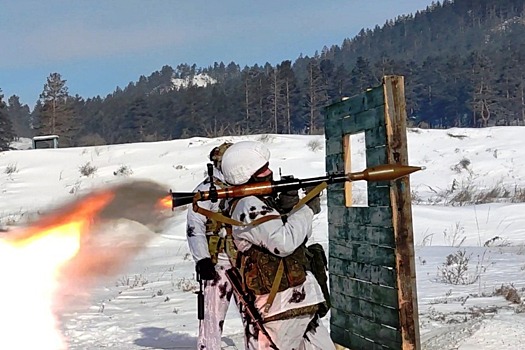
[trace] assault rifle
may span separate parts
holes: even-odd
[[[231,268],[226,271],[226,275],[232,287],[232,290],[246,315],[246,322],[253,322],[259,331],[263,333],[270,342],[270,347],[275,350],[279,350],[278,348],[271,338],[269,334],[265,328],[263,319],[261,315],[258,311],[250,297],[250,294],[244,292],[242,287],[240,273],[236,268]]]
[[[258,196],[269,195],[281,192],[316,186],[324,182],[328,184],[340,183],[358,181],[362,180],[375,182],[380,181],[392,181],[423,169],[423,167],[411,166],[395,164],[385,164],[367,168],[361,172],[347,173],[332,173],[325,176],[301,179],[297,179],[292,176],[281,177],[281,180],[260,182],[222,188],[217,189],[212,184],[209,191],[187,192],[171,192],[172,208],[192,203],[195,201],[203,201],[210,200],[215,203],[218,199],[238,198],[249,196]],[[210,166],[207,171],[210,173]]]

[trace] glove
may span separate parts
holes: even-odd
[[[314,214],[315,215],[319,213],[320,213],[321,209],[320,200],[319,194],[306,203],[312,210]],[[305,193],[306,195],[316,187],[317,186],[311,186],[313,187],[309,187],[305,188]]]
[[[206,258],[199,260],[196,264],[197,280],[214,280],[217,274],[215,268],[215,267],[211,259],[212,258]]]
[[[279,195],[277,199],[277,203],[280,208],[285,213],[289,212],[299,201],[298,191],[296,190],[289,190],[291,191],[281,192]]]

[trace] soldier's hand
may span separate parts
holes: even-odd
[[[312,210],[314,214],[315,215],[321,212],[320,198],[319,194],[306,203]],[[305,193],[306,195],[313,190],[316,186],[311,186],[313,187],[309,187],[305,188]]]
[[[282,211],[286,213],[290,211],[299,201],[298,191],[296,190],[289,190],[291,191],[281,192],[279,195],[277,199],[277,203],[282,210]]]
[[[215,267],[211,259],[212,258],[205,258],[198,261],[197,261],[196,265],[197,279],[200,280],[214,280],[217,274],[215,268]]]

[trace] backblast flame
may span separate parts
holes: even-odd
[[[0,328],[2,332],[1,346],[11,349],[27,349],[31,348],[52,349],[66,349],[66,344],[58,328],[58,323],[53,312],[54,297],[57,290],[61,267],[76,255],[79,250],[82,235],[88,232],[93,218],[112,198],[112,194],[105,192],[87,199],[62,215],[54,215],[23,231],[11,232],[7,239],[0,239],[0,274],[3,278],[4,287],[0,289]]]
[[[63,206],[23,230],[11,231],[0,237],[0,274],[3,283],[0,292],[0,349],[43,349],[62,350],[67,349],[67,343],[60,330],[59,312],[67,310],[69,306],[67,298],[80,292],[101,277],[106,277],[118,272],[124,263],[132,259],[145,245],[152,236],[151,225],[158,229],[166,217],[161,217],[160,204],[166,195],[164,187],[148,181],[135,181],[101,191],[96,191]],[[134,226],[125,225],[125,232],[119,232],[113,223],[133,222]],[[78,298],[74,298],[74,302],[78,305]]]

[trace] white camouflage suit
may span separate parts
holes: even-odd
[[[238,250],[245,253],[253,244],[264,248],[278,256],[285,257],[293,253],[312,233],[313,211],[306,205],[290,215],[285,223],[279,219],[270,220],[256,226],[233,226],[233,237]],[[289,319],[266,322],[264,325],[272,340],[279,350],[304,350],[311,349],[336,350],[328,331],[317,316],[305,315]],[[222,163],[222,169],[226,182],[235,185],[246,183],[255,172],[267,163],[270,157],[269,150],[262,143],[251,141],[237,142],[227,150],[223,156]],[[279,314],[288,310],[319,304],[325,300],[320,286],[314,276],[308,270],[306,281],[302,284],[277,293],[273,302],[268,312],[264,312],[264,306],[270,294],[256,295],[255,304],[258,310],[264,318]],[[249,196],[238,200],[231,214],[232,218],[244,223],[249,223],[262,216],[279,214],[275,209],[271,208],[260,199],[254,196]],[[271,349],[270,342],[260,331],[257,336],[258,344],[250,345],[249,350],[266,349]]]
[[[217,273],[215,280],[211,281],[203,281],[204,285],[204,318],[199,325],[198,345],[197,350],[220,350],[221,346],[221,339],[224,320],[229,306],[232,294],[232,288],[226,277],[225,272],[231,265],[227,255],[224,253],[219,253],[215,269]],[[206,235],[211,233],[206,231],[206,225],[207,217],[201,214],[196,212],[190,207],[187,213],[187,238],[191,254],[196,262],[202,259],[210,257]],[[219,212],[219,200],[215,203],[208,201],[198,202],[199,206],[214,212]],[[209,181],[205,180],[196,187],[195,191],[207,191],[210,186]],[[214,177],[222,181],[222,175],[218,169],[214,167]]]

